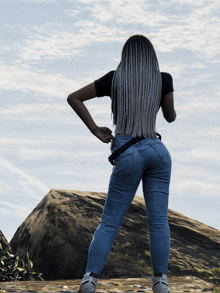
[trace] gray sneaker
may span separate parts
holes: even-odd
[[[163,274],[162,277],[152,277],[153,286],[152,287],[154,293],[169,293],[170,291],[169,286],[168,288],[167,275],[165,274]]]
[[[91,273],[87,272],[89,273],[85,273],[82,280],[78,291],[76,292],[79,293],[95,293],[96,286],[98,281],[98,278],[95,278],[91,276],[88,275]]]

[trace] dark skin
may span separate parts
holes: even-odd
[[[69,104],[85,124],[94,135],[104,143],[108,143],[112,141],[114,137],[111,130],[106,127],[98,127],[95,123],[88,110],[83,102],[90,99],[97,97],[95,86],[94,82],[93,82],[78,90],[72,93],[68,96],[67,100]],[[176,117],[176,113],[174,108],[173,91],[164,96],[164,102],[162,106],[161,105],[164,118],[169,122],[169,123],[175,121]],[[120,134],[115,134],[118,135]]]
[[[112,141],[114,137],[112,134],[112,132],[109,128],[105,127],[97,127],[87,108],[86,107],[83,102],[90,99],[97,97],[94,82],[70,94],[67,99],[68,103],[82,120],[89,129],[89,130],[93,132],[94,135],[104,143],[108,143]]]

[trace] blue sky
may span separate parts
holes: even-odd
[[[1,98],[0,116],[1,120],[0,151],[0,229],[9,241],[16,230],[51,188],[99,192],[107,192],[110,174],[112,169],[107,159],[110,153],[110,144],[104,144],[92,135],[66,102],[67,96],[72,92],[102,76],[109,71],[115,69],[120,61],[121,49],[127,38],[134,34],[143,34],[151,40],[157,53],[161,71],[168,72],[173,76],[175,105],[178,119],[170,125],[164,120],[160,110],[157,121],[157,129],[171,154],[173,163],[169,208],[220,230],[220,175],[220,134],[219,68],[220,58],[220,19],[219,0],[122,0],[1,0],[2,21],[1,26],[1,78],[0,82]],[[109,96],[85,102],[97,125],[110,127],[113,131]],[[142,195],[141,184],[136,194]]]

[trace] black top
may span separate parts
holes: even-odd
[[[107,96],[111,97],[111,88],[113,76],[115,71],[114,70],[109,72],[102,77],[96,80],[95,81],[95,86],[97,97],[100,97]],[[169,93],[174,91],[173,86],[172,76],[169,73],[161,72],[162,80],[162,86],[161,99],[160,106],[163,104],[164,100],[164,96]]]

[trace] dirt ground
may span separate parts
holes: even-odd
[[[79,287],[81,280],[77,279],[78,280],[71,280],[49,281],[40,281],[24,282],[20,281],[14,282],[4,282],[0,283],[0,293],[11,292],[20,292],[25,293],[30,292],[34,293],[41,292],[51,292],[76,293]],[[97,286],[96,293],[115,293],[122,292],[126,293],[147,292],[152,292],[151,284],[151,280],[150,276],[145,278],[138,278],[116,279],[100,279]],[[186,276],[188,277],[172,277],[168,278],[169,285],[171,293],[196,292],[214,292],[214,285],[196,277]]]

